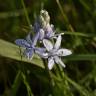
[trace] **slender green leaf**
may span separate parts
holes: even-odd
[[[92,37],[96,38],[96,34],[92,34],[88,33],[90,34],[86,33],[88,34],[81,32],[77,32],[65,31],[59,30],[57,27],[56,31],[62,33],[64,33],[66,35],[78,36],[85,37]]]
[[[80,54],[76,55],[72,55],[65,57],[64,58],[64,59],[73,60],[88,60],[89,61],[96,60],[96,54]]]
[[[15,79],[13,84],[12,89],[11,91],[13,96],[16,96],[16,94],[20,85],[21,81],[21,76],[22,78],[21,73],[21,71],[18,71],[18,72]]]
[[[22,75],[21,73],[23,79],[23,83],[24,83],[27,89],[28,95],[29,96],[33,96],[33,94],[31,90],[30,86],[26,78],[25,73],[24,75],[22,71]]]
[[[30,28],[31,23],[30,22],[30,20],[28,14],[28,12],[25,5],[23,0],[21,0],[21,1],[24,11],[27,22]]]
[[[6,57],[20,61],[28,62],[38,66],[44,68],[43,63],[39,56],[35,55],[34,56],[32,60],[28,60],[27,58],[23,57],[21,61],[21,58],[20,51],[19,47],[14,44],[8,42],[1,39],[0,40],[0,55]]]

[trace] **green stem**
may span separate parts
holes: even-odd
[[[64,72],[62,67],[58,64],[57,67],[59,73],[62,79],[64,76]]]
[[[18,72],[15,78],[14,82],[12,86],[11,93],[12,91],[11,95],[14,96],[16,96],[16,94],[19,88],[21,83],[21,78],[22,80],[21,75],[21,71],[19,69]]]
[[[28,16],[28,13],[24,3],[24,0],[21,0],[21,1],[24,11],[27,22],[30,28],[31,28],[31,25],[30,20]]]
[[[28,95],[29,96],[33,96],[30,86],[28,82],[24,73],[23,72],[21,73],[23,80],[23,81],[27,89]]]
[[[64,12],[62,7],[59,1],[60,0],[56,0],[56,2],[59,8],[64,19],[65,24],[67,29],[73,32],[74,32],[74,30],[71,24],[70,24],[68,19],[65,13]]]
[[[54,89],[53,91],[54,87],[54,83],[50,70],[48,68],[47,63],[45,59],[43,59],[44,64],[46,73],[47,73],[49,81],[51,91],[52,95],[52,96],[56,96],[54,94]]]
[[[69,92],[70,96],[71,96],[69,84],[67,80],[66,81],[64,71],[62,66],[59,65],[57,66],[58,72],[61,78],[59,79],[63,80],[64,86],[64,94],[67,95],[66,91],[67,92]]]

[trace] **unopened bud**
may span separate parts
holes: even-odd
[[[43,27],[50,23],[50,17],[47,11],[45,10],[41,10],[40,13],[40,21],[42,25],[42,27]]]

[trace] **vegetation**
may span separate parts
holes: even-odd
[[[0,96],[96,96],[96,26],[96,0],[9,0],[0,0]],[[45,65],[47,64],[46,61],[41,58],[37,55],[34,56],[32,60],[28,60],[28,59],[21,55],[22,53],[20,48],[16,45],[14,41],[19,38],[25,38],[28,33],[29,33],[30,29],[30,24],[32,24],[33,25],[40,12],[41,8],[47,10],[50,16],[50,21],[55,27],[57,33],[64,33],[64,35],[62,35],[62,42],[61,47],[63,48],[67,48],[71,50],[72,50],[72,55],[64,57],[62,57],[62,62],[63,60],[66,66],[67,67],[63,68],[57,64],[56,63],[52,70],[48,70]]]

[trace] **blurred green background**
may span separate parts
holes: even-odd
[[[23,4],[24,3],[26,7],[26,11],[22,3],[22,0],[0,0],[0,96],[96,96],[96,0],[24,0]],[[21,57],[16,55],[16,52],[20,49],[14,45],[13,46],[15,40],[19,38],[23,38],[27,35],[30,30],[26,16],[25,11],[29,12],[28,13],[29,19],[31,24],[33,25],[37,16],[38,16],[40,11],[42,8],[47,10],[49,13],[51,19],[51,23],[54,24],[55,28],[56,29],[58,33],[63,32],[65,32],[65,34],[62,38],[62,47],[65,48],[71,49],[73,52],[72,56],[62,58],[66,64],[66,68],[62,70],[64,74],[63,80],[59,74],[61,71],[54,68],[51,72],[52,75],[55,83],[54,88],[50,88],[49,83],[50,83],[46,72],[40,58],[39,57],[34,58],[34,59],[30,64],[30,61],[26,60],[21,60]],[[53,91],[54,95],[51,95]]]

